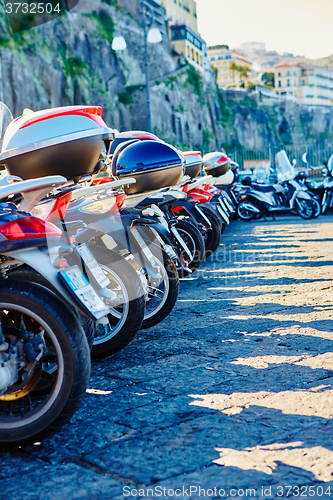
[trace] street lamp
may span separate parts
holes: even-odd
[[[148,43],[153,44],[160,43],[162,39],[161,31],[157,28],[149,27],[153,24],[154,18],[154,14],[152,9],[146,2],[142,1],[140,2],[142,17],[142,22],[140,23],[143,28],[144,34],[145,65],[146,91],[147,99],[148,131],[152,133],[151,118],[150,100],[149,69],[149,64]],[[119,31],[118,31],[112,42],[112,50],[119,51],[125,50],[127,46],[126,41]],[[133,14],[127,10],[126,12],[122,13],[118,20],[118,24],[121,17],[127,14]]]

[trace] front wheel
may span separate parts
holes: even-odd
[[[5,445],[21,445],[39,441],[57,432],[68,421],[78,408],[87,388],[90,372],[90,353],[86,338],[76,316],[54,293],[39,285],[8,279],[0,281],[0,318],[5,341],[0,352],[0,378],[2,382],[11,373],[6,387],[1,387],[0,398],[0,444]]]
[[[296,201],[296,209],[297,213],[301,218],[305,219],[309,219],[313,218],[315,211],[314,204],[313,206],[312,200],[297,198]]]
[[[237,209],[237,214],[239,218],[243,221],[250,221],[254,219],[256,215],[255,211],[250,210],[250,207],[251,203],[247,201],[241,201],[238,206]]]

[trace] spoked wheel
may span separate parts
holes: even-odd
[[[176,303],[179,291],[179,276],[175,265],[170,257],[165,252],[161,250],[161,255],[157,256],[155,251],[154,258],[155,262],[160,269],[161,278],[156,282],[149,276],[147,274],[148,286],[148,295],[146,303],[146,308],[142,325],[143,329],[151,327],[159,323],[168,316]]]
[[[312,200],[302,199],[296,199],[296,210],[299,216],[304,219],[309,219],[313,218],[315,211],[314,204],[313,206]]]
[[[107,356],[116,353],[127,345],[134,337],[140,328],[144,317],[145,307],[145,302],[144,291],[139,277],[135,269],[123,257],[116,253],[99,246],[95,245],[91,249],[92,252],[110,281],[108,288],[117,294],[118,304],[112,308],[106,325],[97,324],[95,336],[92,351],[92,357],[98,358]]]
[[[194,272],[200,265],[204,258],[205,254],[205,244],[204,239],[199,229],[193,224],[187,220],[179,219],[175,226],[180,235],[186,244],[192,255],[193,259],[189,262],[189,258],[184,252],[184,257],[187,262],[188,260],[188,267]],[[185,276],[181,269],[179,272],[180,277]]]
[[[85,335],[76,317],[54,293],[36,284],[21,283],[8,279],[0,282],[0,318],[6,343],[0,352],[1,363],[0,370],[8,371],[8,366],[12,366],[12,374],[8,385],[0,394],[0,443],[4,445],[20,445],[38,441],[58,431],[68,421],[78,408],[88,385],[90,370],[90,353]]]

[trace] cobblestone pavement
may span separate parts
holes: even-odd
[[[120,499],[141,496],[159,498],[243,498],[247,497],[270,498],[304,497],[309,498],[333,498],[333,341],[332,322],[333,308],[331,282],[333,268],[332,251],[333,217],[328,215],[312,222],[286,216],[276,221],[251,223],[234,222],[224,233],[218,252],[193,277],[182,280],[179,300],[173,313],[161,325],[139,333],[133,343],[116,356],[93,363],[90,387],[82,407],[59,435],[34,446],[1,453],[0,482],[0,499]]]

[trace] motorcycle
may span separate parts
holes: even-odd
[[[293,213],[294,211],[304,219],[311,219],[315,214],[315,208],[310,195],[306,192],[307,190],[296,181],[294,167],[290,163],[284,150],[276,154],[276,167],[278,174],[279,183],[271,185],[265,185],[253,182],[250,177],[246,177],[241,181],[245,188],[245,192],[240,191],[238,197],[239,203],[237,209],[237,214],[241,220],[248,221],[257,218],[265,217],[269,215],[273,216],[277,213]]]
[[[63,232],[52,224],[30,215],[28,210],[50,190],[66,181],[64,177],[58,176],[22,181],[17,177],[12,176],[1,180],[0,199],[19,194],[23,198],[19,209],[11,202],[0,202],[0,361],[0,444],[5,445],[20,445],[41,440],[59,430],[71,417],[79,406],[87,387],[90,371],[90,353],[86,338],[79,321],[76,310],[96,321],[104,318],[109,310],[77,264],[70,265],[66,259],[76,251],[73,245],[58,245]],[[45,278],[55,292],[49,288],[33,283],[10,279],[10,271],[23,263],[28,265]],[[89,269],[95,272],[95,262],[91,261]]]

